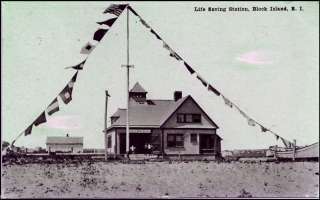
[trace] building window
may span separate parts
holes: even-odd
[[[193,114],[192,117],[192,121],[195,123],[201,123],[201,115],[199,114]]]
[[[170,147],[184,147],[184,135],[182,134],[168,134],[167,137],[167,146]]]
[[[107,138],[107,148],[111,148],[112,144],[112,139],[110,134]]]
[[[192,114],[186,114],[185,117],[186,115],[185,120],[185,122],[188,123],[192,123],[193,122],[192,119],[193,121]]]
[[[182,114],[177,114],[177,122],[179,123],[183,123],[185,121],[184,116],[186,115]]]
[[[191,134],[190,138],[190,142],[194,144],[198,143],[197,142],[197,134]]]
[[[201,123],[201,114],[183,114],[179,113],[181,114],[177,114],[177,122],[180,123]]]

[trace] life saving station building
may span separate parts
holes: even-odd
[[[211,155],[216,157],[221,155],[221,138],[217,133],[218,126],[206,113],[190,95],[182,97],[182,92],[178,91],[174,92],[173,99],[167,100],[163,100],[147,99],[147,93],[139,83],[136,83],[129,93],[129,101],[130,145],[135,147],[135,154],[142,154],[146,153],[145,145],[150,143],[153,147],[153,154],[172,155]],[[106,146],[106,151],[108,155],[122,155],[126,153],[126,109],[118,109],[111,117],[111,125],[107,130],[105,134]]]

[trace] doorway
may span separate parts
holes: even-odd
[[[199,150],[200,154],[209,154],[214,153],[214,139],[215,139],[213,134],[199,134]]]
[[[130,143],[129,145],[131,148],[132,144],[135,148],[135,153],[138,154],[145,154],[147,153],[147,149],[145,149],[145,145],[149,143],[150,143],[151,134],[149,133],[130,133]],[[125,154],[126,152],[126,135],[125,133],[121,133],[120,135],[119,133],[120,150],[120,154]]]

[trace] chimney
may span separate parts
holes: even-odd
[[[177,101],[182,98],[182,91],[175,91],[174,94],[174,101]]]

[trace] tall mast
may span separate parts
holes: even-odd
[[[126,153],[130,152],[129,151],[130,138],[129,135],[129,71],[132,66],[133,68],[133,65],[130,65],[129,48],[129,10],[130,9],[126,8],[127,12],[127,22],[126,26],[127,30],[127,35],[126,33],[127,39],[126,37],[127,41],[127,61],[126,65],[122,65],[122,67],[126,67],[127,69],[127,86],[126,90],[127,96],[127,101],[126,118]]]
[[[128,154],[129,150],[129,138],[130,140],[129,133],[129,63],[130,65],[129,60],[130,62],[129,57],[129,9],[125,9],[127,10],[127,102],[126,119],[126,151]]]

